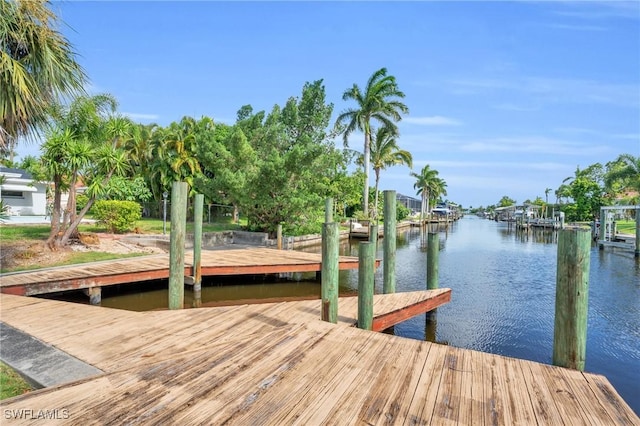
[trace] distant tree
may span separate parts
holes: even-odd
[[[605,175],[605,183],[606,187],[611,188],[617,185],[617,191],[630,190],[640,192],[640,157],[635,157],[629,154],[622,154],[608,167],[609,169]]]
[[[350,108],[340,114],[336,121],[336,128],[342,130],[344,143],[348,147],[348,137],[356,130],[364,132],[364,172],[363,207],[364,216],[368,216],[368,210],[370,154],[370,147],[372,135],[371,121],[375,120],[384,127],[397,134],[396,122],[400,121],[403,113],[408,113],[408,107],[398,99],[406,97],[404,93],[400,91],[394,76],[387,74],[387,68],[381,68],[372,74],[363,91],[356,83],[343,93],[343,100],[353,100],[358,105],[354,108]]]
[[[553,190],[550,188],[546,188],[544,192],[545,194],[545,203],[548,204],[548,194]]]
[[[566,205],[563,208],[568,220],[577,221],[591,220],[598,215],[599,209],[605,203],[603,182],[604,180],[604,168],[598,162],[582,170],[578,166],[573,176],[564,179],[563,184],[564,195],[571,198],[573,202]]]
[[[48,7],[49,1],[3,0],[0,4],[0,118],[0,156],[8,155],[12,162],[15,145],[19,137],[28,137],[38,131],[48,121],[47,112],[50,107],[63,99],[83,93],[83,85],[86,79],[84,71],[76,61],[74,51],[68,41],[58,30],[59,19]]]
[[[421,220],[424,220],[425,215],[429,213],[429,208],[430,192],[434,185],[435,180],[438,179],[438,171],[431,169],[429,165],[425,165],[419,174],[411,172],[411,176],[417,179],[414,185],[414,189],[417,189],[417,195],[421,195],[422,200],[421,207]]]
[[[517,204],[516,203],[516,200],[513,199],[505,195],[505,196],[502,197],[498,203],[498,207],[506,207]]]
[[[432,205],[435,205],[440,200],[442,196],[447,196],[447,183],[441,178],[436,177],[432,182],[430,186],[430,190],[429,192]]]
[[[374,210],[377,218],[378,204],[378,200],[380,172],[388,167],[396,165],[407,165],[410,169],[412,166],[412,157],[411,153],[405,150],[401,150],[397,144],[396,135],[393,130],[385,127],[381,127],[376,132],[372,139],[371,150],[371,161],[375,174],[375,197]]]

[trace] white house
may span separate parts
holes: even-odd
[[[29,173],[24,170],[0,167],[0,176],[2,176],[0,187],[0,198],[4,204],[8,206],[8,214],[25,216],[30,215],[47,215],[46,210],[47,202],[46,193],[47,183],[39,182],[34,181]]]

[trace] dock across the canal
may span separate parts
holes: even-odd
[[[640,425],[638,418],[603,376],[511,358],[354,328],[352,300],[340,299],[338,325],[320,321],[320,300],[166,311],[134,312],[36,298],[1,294],[1,321],[100,370],[95,374],[0,402],[6,424],[30,423],[29,413],[55,413],[46,424],[290,424],[313,425],[325,424],[540,425]],[[388,313],[421,294],[400,293],[375,296],[374,317]]]
[[[169,254],[156,255],[81,264],[14,273],[0,274],[0,293],[28,296],[72,290],[98,288],[111,285],[131,283],[169,278]],[[243,248],[238,249],[202,251],[202,276],[254,275],[299,272],[319,272],[321,268],[321,254],[287,250],[278,250],[267,248]],[[341,256],[338,263],[340,270],[358,269],[358,257]],[[192,255],[186,254],[185,276],[193,276]]]

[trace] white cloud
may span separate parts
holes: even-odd
[[[593,155],[607,152],[609,148],[603,145],[589,145],[557,139],[540,136],[527,136],[523,137],[510,137],[496,138],[476,141],[461,145],[459,149],[465,152],[482,152],[489,153],[491,152],[514,153],[549,154],[558,155]]]
[[[552,28],[564,30],[577,31],[604,31],[608,29],[601,26],[587,25],[583,25],[561,24],[549,24],[545,26]]]
[[[122,112],[122,114],[134,120],[151,121],[158,120],[160,115],[154,114],[136,113],[126,112]]]
[[[437,116],[411,117],[407,117],[403,119],[403,121],[412,124],[427,126],[455,126],[463,124],[458,120],[452,118],[441,116],[436,115]]]
[[[509,111],[524,112],[529,112],[541,110],[540,109],[539,107],[528,106],[524,106],[508,103],[501,103],[503,104],[498,104],[493,106],[494,109]]]
[[[595,80],[524,76],[500,79],[492,79],[478,78],[449,80],[451,93],[458,95],[486,94],[492,92],[504,91],[519,92],[531,96],[530,101],[538,103],[542,101],[558,103],[569,103],[606,104],[637,108],[640,104],[640,87],[636,84],[620,84],[603,82]]]
[[[561,6],[565,6],[564,10],[558,10],[554,12],[557,15],[574,18],[591,20],[596,19],[605,19],[618,18],[638,20],[640,17],[640,4],[636,1],[590,0],[592,1],[575,2],[577,1],[559,1],[554,4]]]
[[[414,162],[414,168],[419,169],[428,164],[436,169],[447,168],[477,169],[480,168],[496,170],[494,169],[533,170],[544,170],[549,171],[560,170],[564,170],[572,166],[563,163],[547,162],[524,162],[502,161],[460,161],[438,160],[432,161],[418,161]]]

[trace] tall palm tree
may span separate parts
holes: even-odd
[[[411,168],[412,166],[412,157],[411,153],[405,150],[401,150],[397,144],[396,135],[393,131],[386,127],[380,127],[372,138],[371,149],[371,162],[375,175],[375,194],[374,215],[377,216],[378,208],[378,191],[380,175],[381,170],[391,166],[404,164]]]
[[[343,93],[343,100],[354,100],[358,106],[346,110],[339,115],[336,121],[336,127],[342,131],[344,144],[348,147],[348,136],[356,130],[364,132],[364,167],[365,179],[363,193],[363,213],[368,216],[369,178],[370,156],[370,148],[372,131],[370,122],[374,120],[397,134],[397,126],[394,124],[402,119],[401,113],[408,113],[408,107],[397,98],[403,99],[406,95],[399,89],[395,77],[387,74],[387,68],[382,68],[372,74],[363,91],[356,83]]]
[[[431,169],[429,165],[425,165],[419,174],[411,172],[411,176],[417,178],[413,188],[417,189],[417,195],[421,195],[422,199],[421,212],[421,220],[424,220],[424,216],[429,212],[429,206],[430,192],[434,181],[438,176],[438,171]]]
[[[620,164],[620,166],[607,174],[605,180],[606,185],[611,187],[611,183],[617,181],[624,181],[627,183],[626,187],[634,190],[640,192],[640,157],[636,157],[630,154],[621,154],[615,161]]]
[[[446,187],[447,189],[447,184],[445,180],[436,176],[431,182],[429,190],[430,195],[430,199],[433,204],[437,203],[438,199],[442,196],[446,196],[447,194]]]
[[[86,77],[82,67],[76,62],[75,53],[68,41],[58,30],[58,18],[48,7],[49,1],[3,0],[0,5],[0,151],[11,154],[19,137],[37,134],[39,129],[47,122],[47,109],[64,98],[84,93],[83,87]]]

